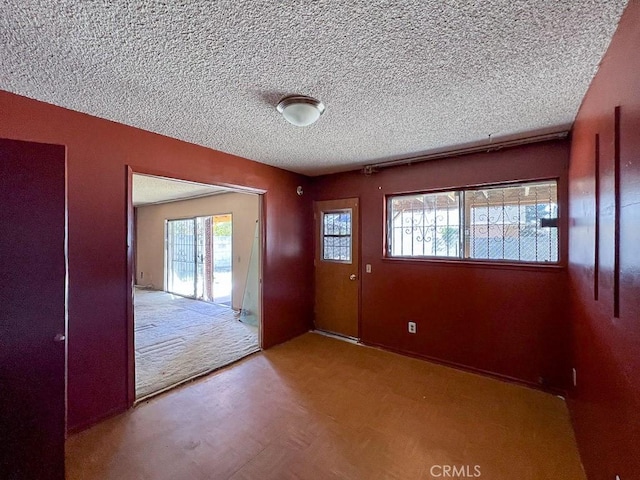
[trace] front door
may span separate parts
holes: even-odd
[[[315,202],[314,209],[316,239],[315,268],[315,327],[320,330],[354,338],[359,338],[359,259],[358,198]]]
[[[66,214],[65,147],[0,139],[0,409],[0,479],[64,479],[65,398],[66,256]]]

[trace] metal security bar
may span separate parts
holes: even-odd
[[[322,259],[328,261],[337,261],[351,263],[352,241],[352,213],[351,209],[347,209],[338,211],[322,212]]]
[[[196,228],[195,219],[187,219],[183,220],[167,220],[167,291],[181,295],[190,296],[194,296],[196,285],[196,266],[197,254],[195,238],[196,238]]]
[[[545,181],[514,185],[500,186],[454,191],[390,196],[387,205],[387,254],[392,257],[437,257],[528,262],[558,262],[558,224],[557,181]]]
[[[465,210],[468,220],[466,225],[467,255],[471,259],[512,260],[527,262],[558,262],[558,228],[544,227],[542,220],[557,218],[557,187],[555,182],[540,183],[469,191],[465,191]]]
[[[195,297],[202,300],[205,296],[205,283],[211,283],[206,280],[205,273],[205,259],[207,250],[211,250],[206,241],[207,235],[207,222],[210,230],[210,217],[198,217],[194,219],[196,232],[195,237],[195,250],[196,254],[194,258],[195,264],[196,280],[195,282],[196,286]]]
[[[446,192],[444,193],[409,195],[391,197],[388,202],[389,222],[389,249],[391,256],[429,256],[458,257],[460,253],[460,192]]]

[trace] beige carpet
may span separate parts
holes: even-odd
[[[136,398],[139,399],[228,364],[259,350],[258,330],[237,320],[232,309],[228,307],[190,299],[158,291],[136,289],[134,299],[135,321],[136,393]]]

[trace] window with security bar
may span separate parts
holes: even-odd
[[[322,259],[326,261],[336,261],[340,262],[351,263],[352,241],[352,213],[350,208],[344,210],[325,212],[322,213]]]
[[[388,230],[387,245],[389,257],[438,257],[535,263],[558,263],[558,223],[557,184],[555,180],[514,185],[486,187],[444,192],[390,196],[388,200]]]
[[[395,256],[427,256],[458,257],[460,253],[460,197],[459,192],[448,192],[444,193],[407,195],[391,197],[389,201],[389,237],[390,255]]]

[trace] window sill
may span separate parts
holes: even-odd
[[[420,265],[425,265],[450,266],[499,269],[516,270],[553,271],[561,271],[566,269],[566,265],[562,263],[534,263],[501,261],[489,261],[483,260],[436,258],[424,257],[390,257],[384,256],[381,260],[386,263],[402,263]]]

